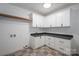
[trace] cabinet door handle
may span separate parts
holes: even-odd
[[[61,27],[63,27],[63,24],[61,24]]]

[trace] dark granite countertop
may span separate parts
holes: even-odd
[[[73,37],[73,35],[64,34],[52,33],[48,33],[44,32],[42,33],[31,33],[30,35],[35,37],[42,36],[48,36],[60,38],[71,40]]]

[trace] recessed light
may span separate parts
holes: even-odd
[[[44,3],[43,6],[45,8],[50,8],[51,7],[51,3]]]

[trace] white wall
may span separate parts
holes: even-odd
[[[18,20],[19,21],[14,21],[17,19],[13,19],[5,17],[0,17],[0,55],[3,55],[8,54],[14,52],[23,48],[24,46],[29,44],[29,33],[30,35],[29,30],[29,23],[28,23],[24,21],[23,22]],[[16,37],[12,37],[11,39],[10,35],[12,34],[16,34]]]

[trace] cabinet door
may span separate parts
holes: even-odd
[[[65,54],[70,55],[71,53],[71,44],[70,40],[60,38],[56,38],[55,41],[55,49]]]
[[[46,36],[46,44],[49,48],[50,46],[50,38],[49,40],[48,36]]]
[[[35,39],[34,45],[35,43],[35,47],[33,48],[37,48],[40,47],[40,42],[41,44],[40,37],[35,37],[34,41]]]
[[[54,48],[54,38],[52,37],[47,37],[47,44],[49,47]]]
[[[46,17],[47,22],[47,26],[50,27],[55,27],[56,25],[56,14],[52,14]]]
[[[71,48],[67,48],[66,46],[66,53],[67,55],[71,55],[72,53]]]
[[[56,39],[56,42],[58,45],[65,46],[68,48],[72,47],[71,46],[71,44],[70,40],[60,38],[59,37],[57,41]]]
[[[46,20],[44,23],[45,28],[46,27],[50,27],[51,22],[50,24],[51,19],[50,21],[50,16],[48,16],[44,19]]]
[[[56,27],[56,26],[57,22],[56,24],[57,18],[56,14],[54,14],[51,19],[50,22],[51,22],[50,27]]]
[[[55,49],[61,52],[62,53],[66,53],[65,45],[64,47],[63,44],[59,44],[59,42],[60,38],[56,38],[55,41]]]
[[[67,10],[63,10],[56,13],[56,27],[61,27],[70,26],[70,9],[65,9]]]
[[[42,45],[46,45],[47,38],[45,37],[47,36],[41,36],[41,40],[42,44],[41,42]]]
[[[43,27],[43,25],[44,17],[39,14],[34,13],[32,14],[33,24],[32,22],[33,27]]]
[[[58,12],[57,14],[56,12],[56,19],[57,17],[56,22],[56,27],[61,27],[62,21],[62,12]]]
[[[38,36],[40,37],[36,37],[35,40],[35,45],[36,47],[34,48],[38,48],[44,45],[45,43],[45,36]]]
[[[54,49],[55,45],[54,39],[55,40],[53,36],[50,40],[50,47]]]
[[[69,10],[64,10],[62,14],[62,22],[63,26],[70,26],[70,10],[68,9]]]
[[[35,43],[34,45],[35,41],[35,37],[31,36],[30,35],[29,45],[32,49],[33,48],[35,47]]]

